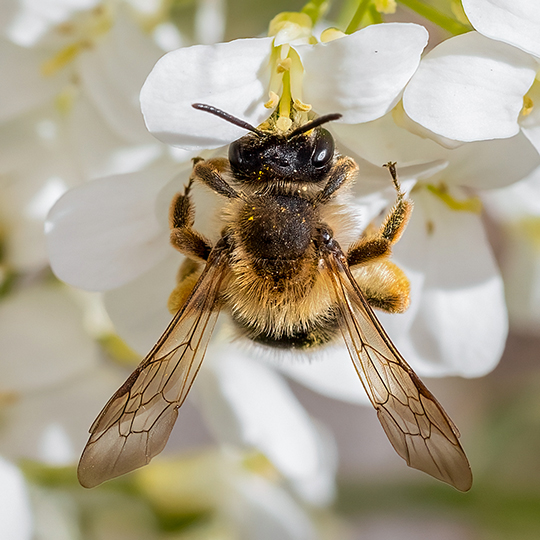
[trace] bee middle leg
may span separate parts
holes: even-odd
[[[350,247],[347,253],[347,261],[368,302],[374,307],[393,313],[406,311],[409,304],[409,295],[410,287],[409,282],[402,270],[394,264],[387,260],[391,253],[392,246],[399,240],[407,225],[412,209],[412,203],[406,199],[401,189],[394,163],[387,163],[397,194],[397,200],[394,206],[377,231],[366,234],[357,242]]]

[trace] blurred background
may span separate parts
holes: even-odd
[[[116,336],[98,293],[85,293],[59,283],[48,266],[42,230],[47,211],[66,189],[106,174],[130,172],[130,168],[97,166],[94,162],[107,156],[106,150],[91,158],[83,136],[93,114],[78,128],[59,122],[65,132],[51,134],[47,105],[30,95],[33,78],[26,76],[23,51],[32,51],[34,64],[42,66],[55,46],[54,28],[82,19],[86,9],[96,9],[97,2],[31,2],[1,0],[2,37],[0,55],[4,104],[0,108],[0,382],[0,538],[8,540],[165,540],[292,539],[395,540],[530,540],[540,538],[540,331],[534,291],[539,250],[537,216],[530,217],[529,234],[516,237],[516,230],[488,208],[484,220],[510,292],[510,331],[503,357],[493,373],[478,379],[445,378],[424,380],[458,426],[475,476],[472,490],[465,494],[406,467],[390,446],[372,408],[329,399],[290,381],[295,395],[337,451],[336,496],[328,503],[314,504],[296,494],[266,457],[252,450],[219,447],[194,401],[187,399],[165,453],[144,469],[88,491],[76,481],[75,465],[91,420],[140,358]],[[277,12],[301,10],[305,3],[297,0],[173,0],[165,2],[139,0],[127,3],[141,21],[167,14],[167,25],[151,37],[162,49],[140,62],[146,72],[166,49],[163,44],[189,45],[263,35]],[[412,21],[429,26],[431,47],[450,35],[407,7],[419,3],[403,2],[385,21]],[[348,0],[333,3],[326,17],[342,28],[352,17],[359,2]],[[460,2],[440,1],[420,3],[456,19]],[[51,69],[62,67],[77,53],[62,42]],[[142,148],[143,143],[116,139],[110,145]],[[73,96],[63,93],[57,107]],[[75,446],[65,439],[74,433]]]

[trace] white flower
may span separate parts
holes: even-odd
[[[484,194],[484,198],[491,217],[495,219],[500,229],[502,241],[500,251],[501,269],[504,280],[511,327],[518,331],[538,334],[540,319],[540,168],[537,168],[526,178],[520,182],[507,187]]]
[[[208,114],[192,109],[193,102],[208,103],[257,126],[270,115],[266,106],[269,90],[277,76],[273,74],[283,69],[283,60],[273,59],[272,38],[240,40],[208,46],[196,46],[171,52],[161,58],[149,76],[141,92],[141,105],[149,130],[162,141],[186,149],[216,148],[229,143],[245,134],[244,130]],[[341,121],[348,123],[366,122],[382,116],[396,104],[404,87],[418,66],[419,57],[427,42],[427,31],[418,25],[393,23],[371,26],[351,35],[326,43],[293,46],[300,59],[299,66],[294,59],[285,67],[292,72],[291,78],[303,79],[303,83],[291,80],[291,91],[303,90],[303,95],[292,95],[293,99],[307,102],[318,114],[338,112],[343,115]]]
[[[435,376],[447,375],[480,376],[493,369],[502,354],[507,332],[506,311],[502,281],[488,242],[480,216],[481,203],[473,194],[511,184],[526,176],[540,164],[540,156],[522,132],[508,139],[469,143],[454,149],[447,149],[428,139],[424,139],[396,125],[394,118],[401,119],[398,108],[395,112],[369,124],[353,126],[334,126],[338,136],[344,144],[375,164],[396,160],[399,168],[416,163],[439,163],[438,167],[422,172],[410,195],[415,204],[411,220],[403,236],[394,249],[394,259],[411,280],[411,306],[406,313],[399,315],[381,315],[381,320],[401,352],[419,374]]]
[[[68,189],[90,178],[135,170],[157,158],[165,149],[146,132],[138,104],[138,94],[144,78],[161,52],[150,37],[145,36],[132,19],[121,10],[116,14],[104,8],[80,14],[81,19],[64,21],[63,31],[59,28],[48,29],[51,40],[44,44],[40,42],[31,47],[23,47],[4,39],[0,40],[0,54],[5,82],[0,89],[0,184],[3,189],[1,205],[3,226],[8,232],[7,261],[13,268],[25,271],[42,266],[46,263],[43,244],[42,226],[47,212],[58,197]]]
[[[3,422],[0,431],[0,453],[11,459],[25,458],[56,465],[74,464],[87,437],[87,427],[102,403],[122,380],[119,374],[101,364],[97,346],[84,329],[82,311],[72,299],[66,286],[58,285],[48,286],[35,286],[9,294],[0,304],[0,340],[2,381],[0,385],[0,394],[3,399]]]
[[[535,105],[539,94],[538,83],[534,81],[538,71],[540,19],[540,5],[534,2],[506,0],[465,0],[462,5],[472,24],[478,32],[472,32],[446,40],[426,55],[404,94],[403,103],[406,113],[416,122],[436,135],[459,141],[472,141],[512,137],[522,130],[535,146],[540,150],[540,116]]]
[[[0,537],[12,540],[29,540],[33,537],[33,521],[29,495],[27,485],[21,471],[13,464],[0,457]]]

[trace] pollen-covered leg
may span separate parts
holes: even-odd
[[[177,276],[177,285],[170,295],[168,301],[167,307],[172,314],[177,313],[180,308],[184,305],[191,293],[203,269],[203,265],[192,259],[186,258],[180,267]]]
[[[371,306],[390,313],[402,313],[408,309],[410,301],[410,285],[409,281],[402,270],[395,264],[387,260],[381,260],[354,269],[353,274],[366,299]]]
[[[169,216],[169,224],[171,229],[170,236],[171,244],[179,251],[185,255],[199,260],[206,261],[212,248],[210,242],[199,233],[192,228],[194,221],[194,210],[190,200],[189,193],[193,180],[192,178],[187,186],[183,194],[179,193],[174,197],[170,207]]]
[[[379,259],[388,257],[391,253],[391,247],[398,241],[406,227],[412,210],[412,202],[406,199],[401,189],[394,163],[388,163],[387,166],[391,174],[397,193],[397,199],[396,203],[376,233],[367,233],[357,242],[350,247],[347,253],[347,260],[350,267],[364,264]]]

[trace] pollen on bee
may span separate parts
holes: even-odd
[[[248,221],[252,221],[254,218],[255,217],[251,216],[248,218]]]

